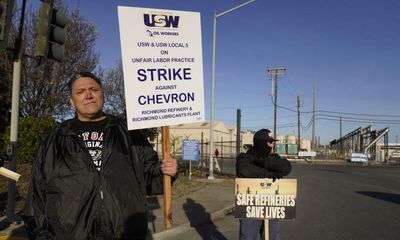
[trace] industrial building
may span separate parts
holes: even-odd
[[[200,144],[200,148],[201,156],[205,157],[209,155],[210,124],[210,122],[206,121],[205,122],[185,124],[176,125],[169,128],[171,150],[170,150],[171,154],[176,154],[180,155],[182,151],[182,144],[183,140],[198,140]],[[214,147],[217,148],[221,157],[236,157],[237,130],[236,126],[227,126],[221,121],[214,121]],[[296,148],[296,155],[297,153],[297,136],[291,135],[278,135],[277,137],[278,141],[276,146],[281,145],[291,146],[291,148]],[[242,152],[246,151],[246,145],[252,145],[255,131],[245,131],[240,133],[240,151]],[[162,148],[162,143],[161,132],[151,143],[153,144],[155,149],[161,154]],[[311,141],[301,137],[300,142],[300,148],[310,152],[311,149]]]

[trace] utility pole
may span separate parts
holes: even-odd
[[[340,138],[339,145],[340,157],[342,154],[342,148],[343,144],[342,135],[342,118],[340,115],[339,119],[340,117]]]
[[[317,147],[315,136],[315,119],[316,103],[316,82],[314,79],[314,86],[313,103],[313,107],[312,124],[312,135],[311,148],[312,150],[316,150],[316,145]]]
[[[236,135],[237,133],[236,142],[236,156],[239,155],[240,151],[241,143],[240,138],[241,140],[240,132],[241,134],[241,109],[237,109],[237,131]]]
[[[284,75],[286,68],[268,68],[267,71],[270,76],[271,76],[272,80],[272,84],[273,92],[272,94],[274,97],[274,138],[276,139],[277,134],[276,130],[277,128],[277,91],[278,89],[277,84],[278,76],[279,74]],[[276,145],[274,144],[273,152],[275,152]]]
[[[300,144],[301,146],[300,135],[301,137],[300,132],[300,96],[297,96],[297,103],[298,119],[298,152],[299,152],[301,148]]]

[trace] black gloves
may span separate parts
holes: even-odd
[[[282,175],[277,173],[275,173],[272,178],[273,180],[274,183],[277,179],[281,179],[282,177]]]
[[[291,170],[291,164],[287,159],[283,158],[276,154],[271,154],[269,157],[271,161],[270,164],[270,169],[276,173],[278,179],[279,178],[280,178],[289,174]]]

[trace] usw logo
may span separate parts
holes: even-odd
[[[178,28],[179,20],[179,16],[166,15],[150,14],[144,14],[144,24],[149,27],[163,27],[170,28],[170,27],[174,28]]]

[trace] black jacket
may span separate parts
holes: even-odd
[[[55,128],[46,138],[39,149],[32,168],[31,182],[25,207],[21,215],[27,226],[30,237],[34,239],[62,239],[88,239],[94,223],[94,218],[101,229],[106,229],[104,239],[144,239],[147,231],[147,204],[146,195],[162,194],[162,174],[157,154],[151,147],[148,141],[137,131],[127,131],[124,122],[112,116],[108,116],[110,119],[104,131],[102,166],[100,171],[97,171],[90,156],[83,143],[71,129],[73,120],[68,120]],[[99,239],[98,236],[91,239]]]
[[[241,153],[237,156],[236,163],[236,176],[240,178],[271,178],[276,179],[281,178],[289,174],[291,170],[291,166],[290,162],[286,159],[281,157],[277,154],[269,154],[267,157],[259,156],[256,152],[253,147],[250,146],[248,151],[245,153]]]

